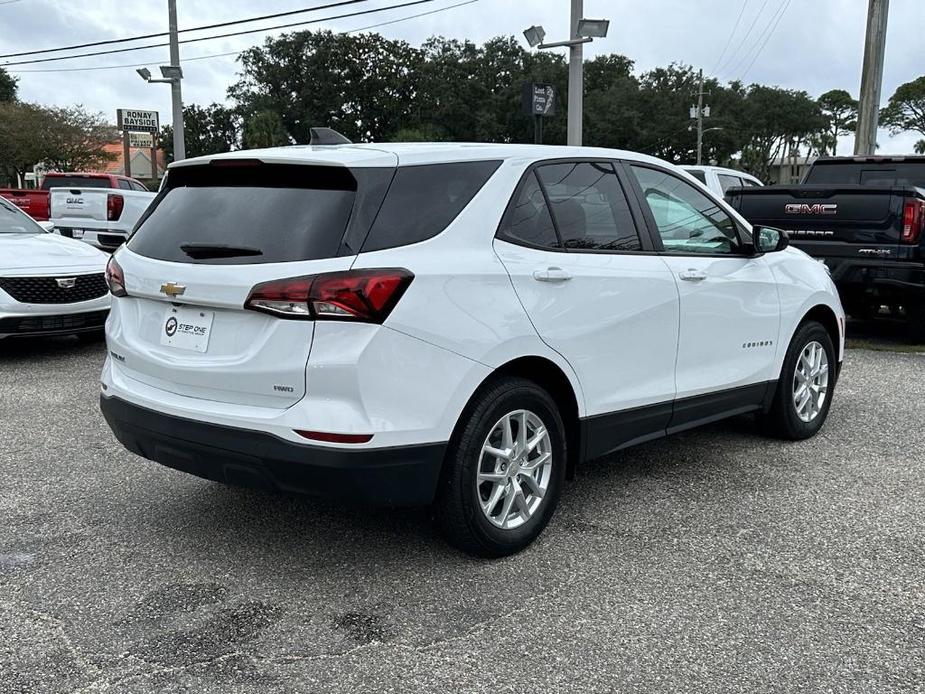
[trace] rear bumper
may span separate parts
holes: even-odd
[[[127,239],[130,232],[119,230],[109,230],[86,228],[72,225],[60,226],[56,225],[55,232],[66,237],[81,240],[99,249],[109,251],[113,251],[123,244]]]
[[[430,504],[434,497],[446,447],[445,443],[374,449],[347,449],[299,444],[283,440],[268,433],[224,426],[167,415],[104,394],[100,400],[101,411],[117,439],[130,451],[160,464],[207,479],[243,486],[295,493],[378,506],[416,506]]]
[[[832,269],[832,279],[842,293],[856,293],[871,289],[882,289],[892,293],[902,294],[925,295],[925,264],[912,262],[900,262],[861,260],[837,258],[823,258]]]

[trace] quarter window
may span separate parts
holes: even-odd
[[[500,230],[501,235],[513,241],[522,242],[528,245],[551,248],[560,247],[551,216],[544,196],[534,172],[530,172],[513,203],[508,209],[502,222]]]
[[[656,224],[665,250],[672,253],[691,254],[731,254],[739,252],[740,246],[734,221],[717,202],[688,183],[664,171],[633,165],[631,169],[639,183]]]
[[[627,200],[613,166],[607,162],[574,162],[539,166],[536,173],[545,190],[562,245],[565,249],[634,251],[642,248]]]

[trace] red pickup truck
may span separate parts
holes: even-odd
[[[0,189],[0,196],[8,199],[37,221],[49,221],[50,204],[49,189],[59,187],[94,188],[121,188],[127,190],[147,191],[146,187],[137,180],[119,175],[99,173],[72,173],[50,172],[45,175],[40,189]]]

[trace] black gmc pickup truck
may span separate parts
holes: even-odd
[[[856,317],[867,318],[879,315],[882,306],[889,307],[891,315],[906,318],[915,338],[925,341],[925,157],[822,157],[812,165],[801,184],[729,189],[725,197],[750,223],[785,229],[793,245],[826,263],[839,290],[846,312]]]

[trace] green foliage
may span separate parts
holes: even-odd
[[[243,142],[245,147],[249,149],[272,147],[290,144],[280,115],[274,111],[264,110],[253,115],[245,122],[243,134]]]
[[[814,148],[821,154],[828,154],[830,149],[833,156],[837,153],[837,147],[838,137],[855,131],[857,124],[858,101],[852,98],[846,90],[834,89],[823,94],[817,99],[817,103],[826,122],[825,128],[819,135],[818,145]]]
[[[916,142],[914,146],[914,150],[916,154],[925,154],[925,139]]]
[[[237,112],[217,103],[202,107],[195,104],[184,106],[184,129],[186,156],[193,157],[230,151],[240,147],[241,119]],[[174,158],[173,147],[173,130],[170,124],[162,127],[160,145],[164,151],[168,162],[172,162]]]
[[[104,150],[104,146],[117,139],[117,130],[100,114],[89,113],[80,106],[63,108],[53,107],[48,108],[21,102],[1,102],[0,107],[0,170],[7,180],[13,180],[32,170],[35,165],[41,163],[49,170],[67,171],[94,170],[115,157]]]
[[[908,131],[913,131],[925,135],[925,75],[899,86],[880,115],[881,123],[889,128],[892,134],[897,134]]]
[[[0,102],[8,102],[15,101],[17,97],[18,85],[18,79],[12,76],[4,69],[0,66]]]

